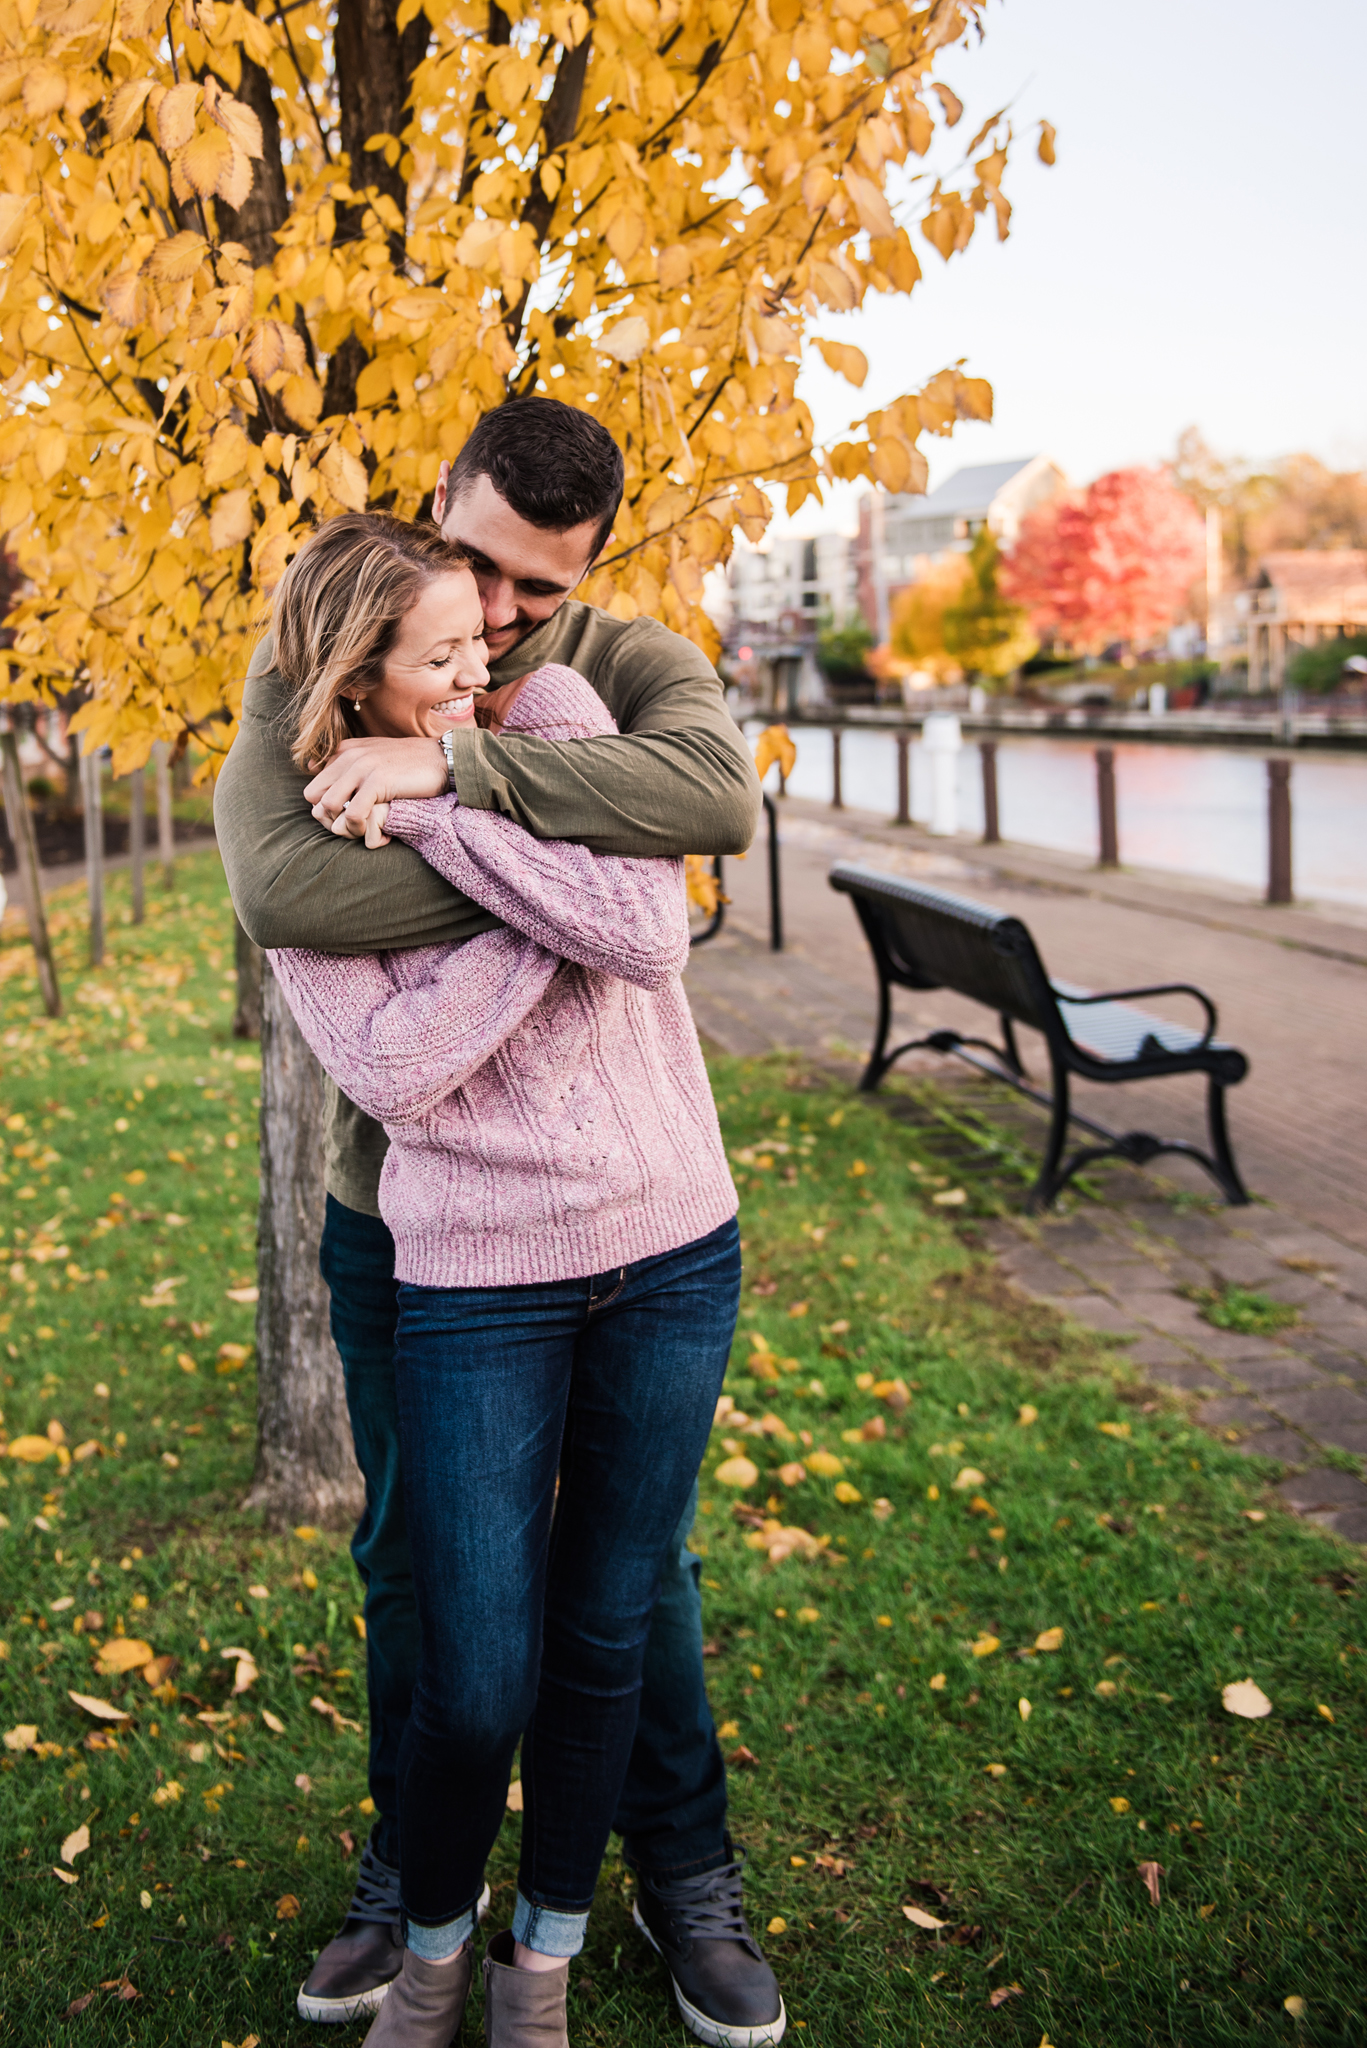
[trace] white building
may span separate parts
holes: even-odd
[[[807,538],[788,536],[769,538],[755,548],[739,540],[727,568],[727,600],[730,617],[738,626],[776,628],[786,620],[797,630],[815,631],[819,620],[830,619],[839,625],[856,606],[854,543],[849,535],[829,533]]]

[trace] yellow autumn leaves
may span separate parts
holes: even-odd
[[[8,110],[0,150],[0,517],[28,582],[11,657],[11,695],[66,691],[79,678],[93,697],[80,719],[92,742],[113,742],[120,773],[189,726],[218,753],[228,744],[260,604],[315,517],[379,501],[414,515],[483,410],[535,389],[592,409],[625,449],[628,488],[610,551],[584,593],[625,619],[646,612],[713,648],[702,583],[740,531],[758,539],[773,509],[761,482],[783,485],[794,508],[829,475],[920,489],[926,473],[920,438],[990,414],[989,386],[950,368],[821,450],[795,386],[813,320],[916,287],[915,210],[888,197],[888,168],[923,157],[963,109],[931,73],[967,20],[863,0],[773,0],[720,22],[710,0],[625,0],[520,8],[511,42],[476,0],[433,11],[427,47],[403,38],[409,71],[385,108],[363,11],[309,0],[267,20],[238,3],[152,7],[146,0],[48,0],[14,15],[0,70]],[[923,246],[946,247],[939,220],[955,207],[954,248],[990,213],[1003,231],[1007,121],[998,115],[976,140],[953,185],[936,184]],[[336,149],[351,68],[362,72],[376,127],[354,162]],[[819,353],[855,389],[868,373],[860,350],[823,334]]]

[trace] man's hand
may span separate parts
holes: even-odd
[[[446,793],[447,777],[444,753],[438,741],[419,738],[362,738],[346,740],[302,792],[315,818],[338,836],[364,838],[369,846],[388,844],[382,828],[388,802],[404,798],[428,798]]]

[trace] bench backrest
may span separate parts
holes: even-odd
[[[1059,1029],[1057,1009],[1046,974],[1029,931],[1019,919],[969,899],[853,863],[838,863],[830,870],[830,886],[851,896],[877,959],[889,980],[913,989],[948,987],[1018,1022],[1055,1034]]]

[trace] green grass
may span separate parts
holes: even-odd
[[[1230,1284],[1218,1292],[1208,1289],[1192,1289],[1189,1297],[1199,1304],[1202,1317],[1217,1328],[1241,1334],[1271,1334],[1300,1321],[1300,1309],[1263,1293]]]
[[[1358,1554],[1281,1513],[1258,1466],[1195,1431],[1177,1405],[1138,1386],[1118,1353],[1010,1295],[973,1245],[973,1220],[1000,1197],[947,1174],[926,1133],[783,1062],[719,1061],[713,1071],[741,1191],[747,1279],[741,1325],[694,1544],[704,1556],[709,1682],[732,1768],[733,1825],[749,1852],[748,1905],[782,1977],[796,2041],[889,2048],[987,2042],[1079,2048],[1364,2040],[1364,1711]],[[74,910],[54,920],[71,1021],[42,1022],[13,921],[0,948],[4,1425],[10,1441],[60,1426],[69,1460],[2,1461],[0,1726],[35,1726],[46,1752],[5,1752],[0,1787],[0,2042],[203,2047],[309,2038],[291,2011],[296,1984],[336,1924],[365,1831],[364,1680],[356,1582],[340,1537],[267,1538],[237,1510],[253,1460],[251,1369],[217,1371],[220,1345],[250,1343],[252,1308],[227,1297],[252,1275],[256,1058],[229,1038],[231,934],[215,860],[178,862],[178,891],[135,933],[112,886],[110,964],[88,972]],[[571,2040],[654,2048],[683,2039],[661,1975],[630,1926],[630,1880],[612,1859],[575,1981]],[[100,1677],[93,1648],[121,1629],[175,1661],[155,1698],[143,1676]],[[104,1748],[69,1689],[126,1705],[132,1721]],[[510,1816],[493,1860],[495,1923],[511,1902],[518,1822]],[[1275,1709],[1254,1723],[1224,1713],[1221,1688],[1251,1676]],[[53,1875],[62,1841],[84,1821],[92,1834],[71,1886]],[[770,1561],[776,1526],[803,1529],[817,1555]],[[260,1676],[236,1702],[228,1648],[251,1650]],[[780,1471],[824,1450],[843,1466],[798,1477]],[[757,1471],[739,1490],[715,1475],[740,1457]],[[905,1919],[908,1904],[947,1923],[938,1935]],[[1164,1866],[1155,1907],[1136,1866]]]

